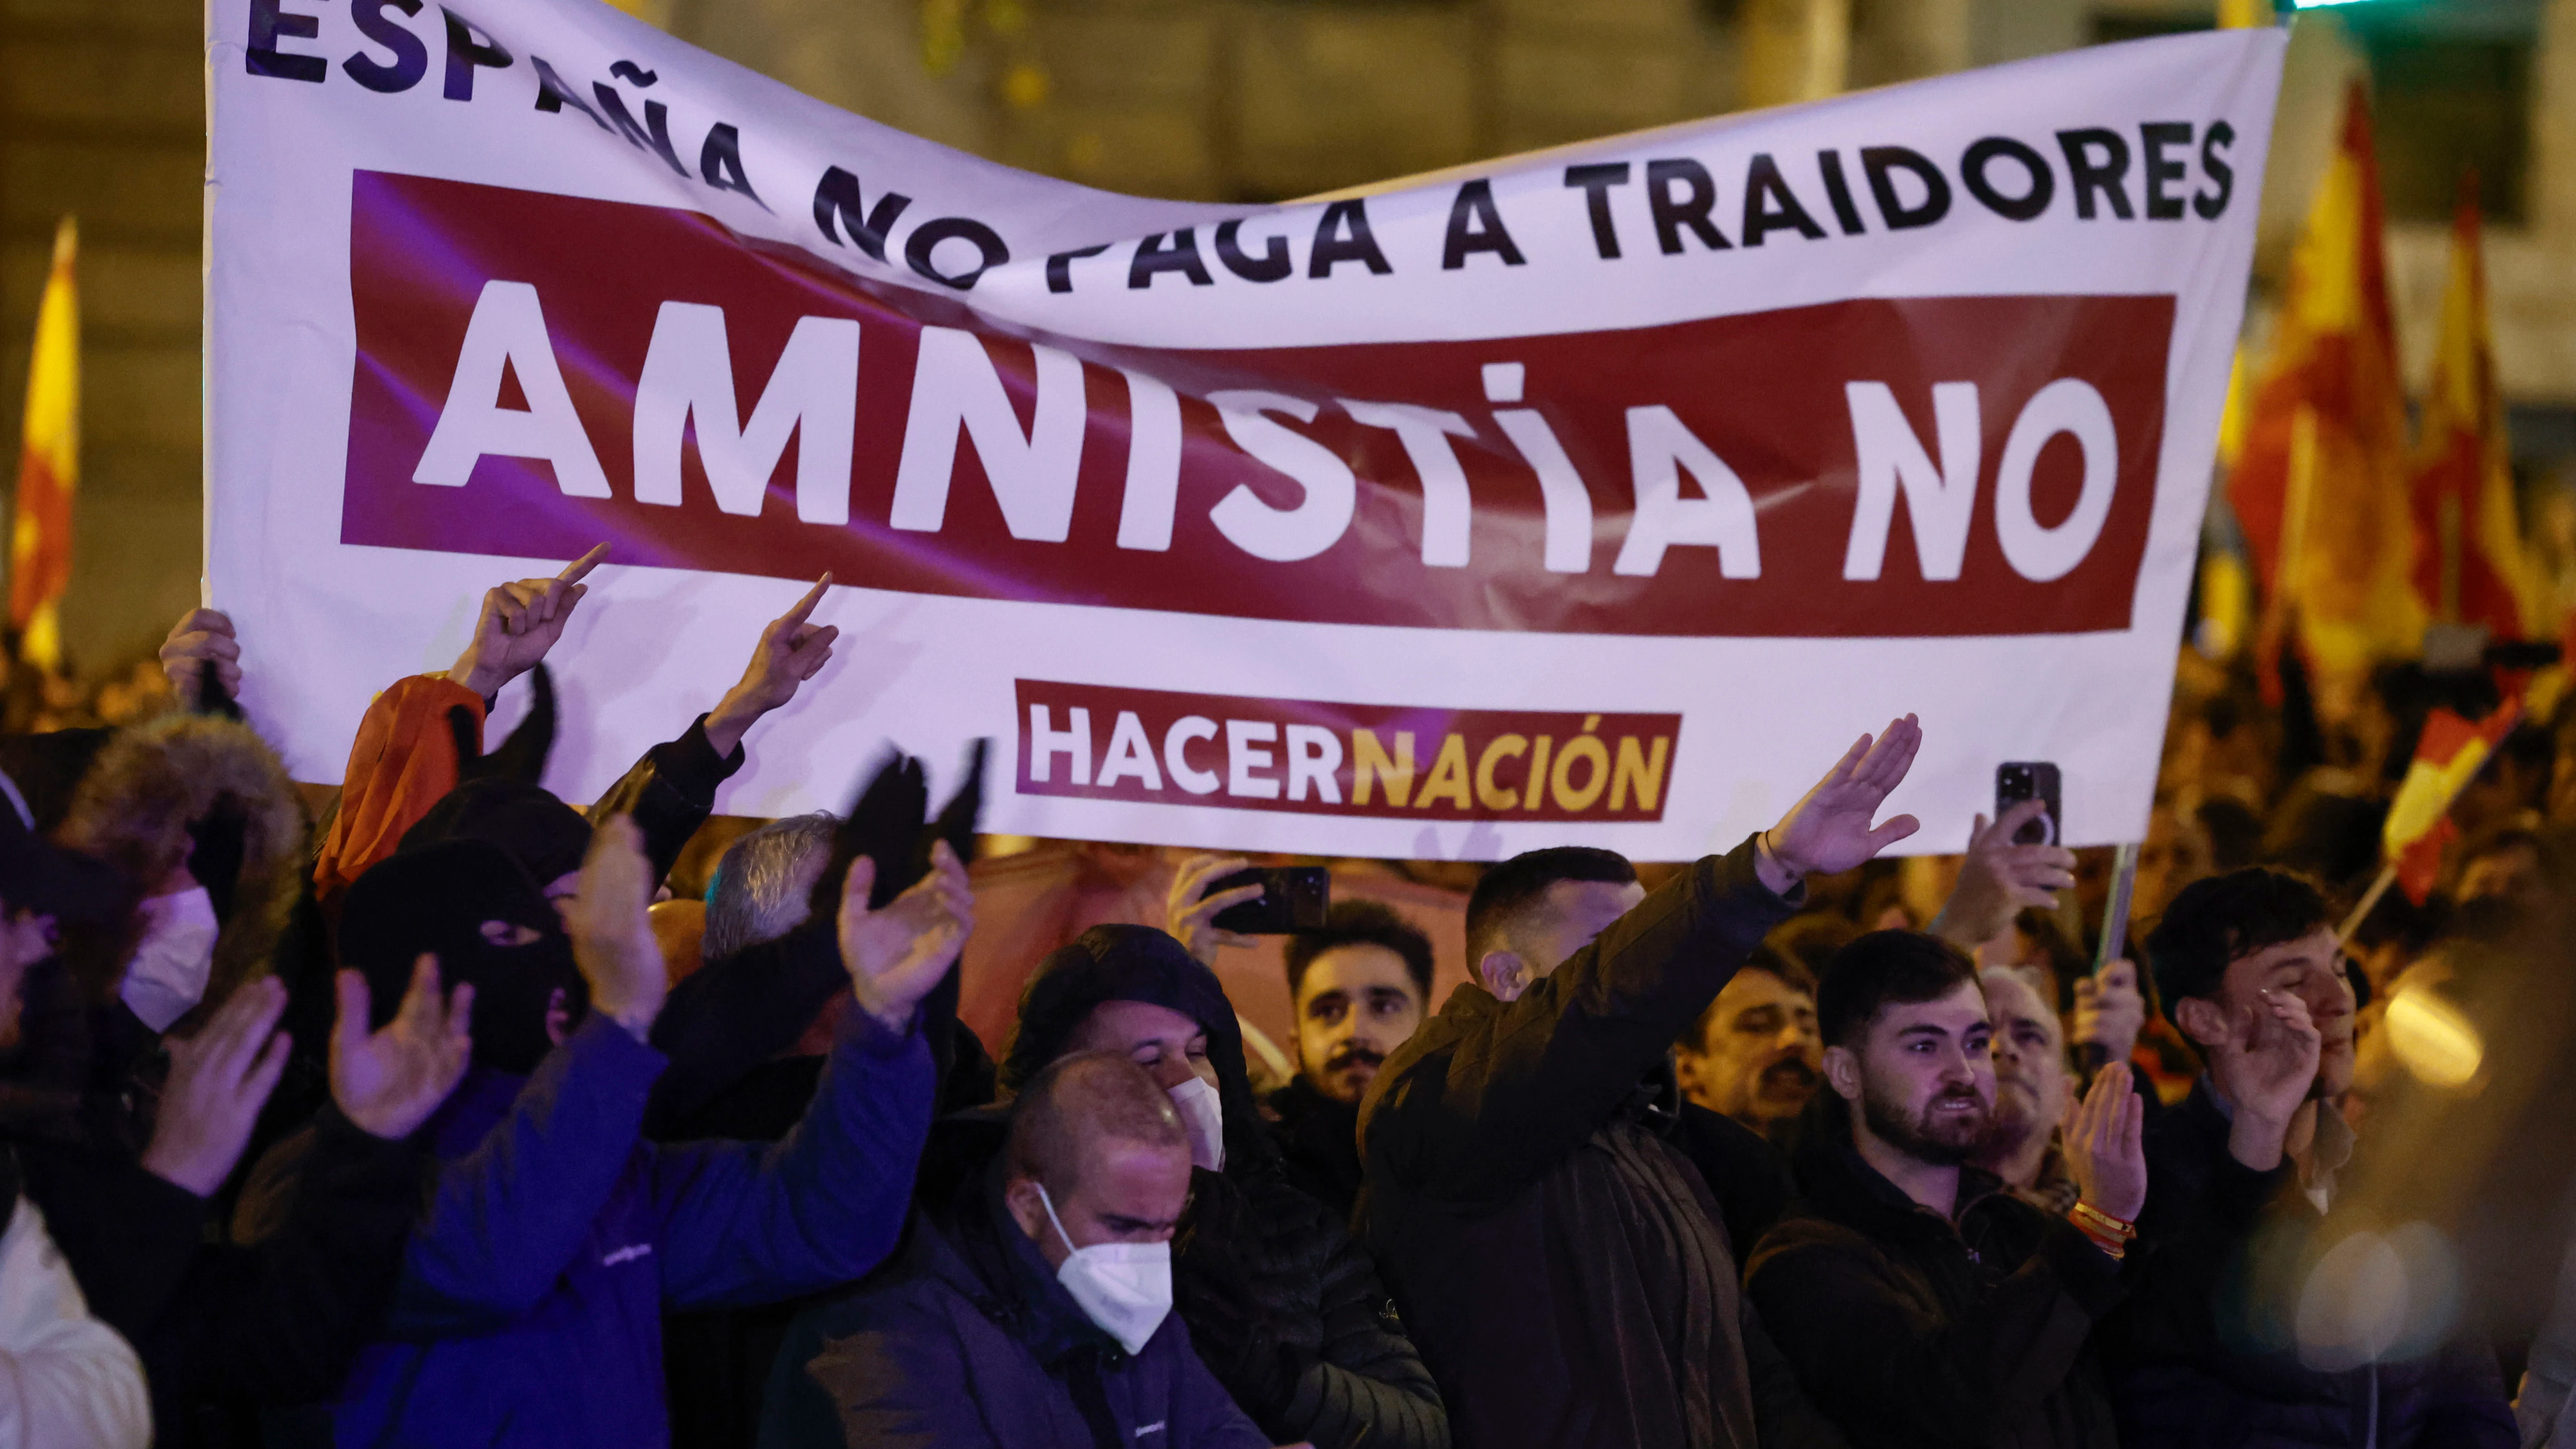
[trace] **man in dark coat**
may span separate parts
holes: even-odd
[[[1441,1399],[1365,1254],[1333,1212],[1287,1183],[1250,1090],[1236,1017],[1215,976],[1165,931],[1123,925],[1097,927],[1050,955],[1028,982],[998,1076],[1005,1093],[1023,1091],[1047,1065],[1074,1052],[1107,1050],[1137,1062],[1172,1099],[1193,1142],[1193,1200],[1174,1251],[1176,1307],[1199,1354],[1223,1386],[1275,1443],[1312,1442],[1319,1449],[1444,1449],[1450,1437]],[[961,1191],[978,1191],[986,1167],[1002,1151],[1000,1113],[964,1113],[937,1124],[920,1176],[920,1202],[933,1210]]]
[[[1014,1102],[1007,1149],[970,1188],[915,1224],[904,1260],[864,1292],[801,1319],[778,1364],[762,1449],[1129,1449],[1265,1449],[1273,1442],[1237,1407],[1192,1350],[1185,1325],[1170,1310],[1170,1248],[1193,1180],[1189,1139],[1167,1097],[1142,1069],[1113,1053],[1078,1053],[1045,1068]]]
[[[663,964],[645,914],[651,876],[635,829],[620,818],[602,826],[561,929],[535,883],[506,856],[474,840],[447,841],[428,859],[401,852],[362,876],[348,898],[343,948],[371,972],[411,948],[403,929],[372,930],[382,917],[468,956],[477,937],[516,962],[485,961],[483,997],[508,992],[507,1019],[476,1018],[476,1063],[456,1098],[428,1128],[442,1167],[411,1243],[386,1336],[362,1351],[335,1420],[340,1445],[621,1445],[665,1440],[660,1329],[662,1307],[761,1302],[816,1290],[870,1270],[895,1245],[930,1108],[932,1064],[916,1027],[916,1006],[953,964],[972,915],[963,869],[942,845],[931,876],[880,911],[865,906],[874,866],[863,861],[849,872],[839,915],[799,929],[837,934],[856,999],[803,1124],[778,1146],[714,1142],[656,1148],[639,1140],[643,1106],[664,1059],[646,1043],[666,990]],[[560,985],[566,963],[577,969],[587,1003]]]
[[[1717,1197],[1725,1193],[1671,1137],[1676,1095],[1667,1052],[1769,929],[1792,911],[1807,872],[1850,870],[1917,828],[1910,816],[1870,823],[1911,762],[1921,731],[1910,717],[1857,744],[1781,822],[1724,857],[1704,858],[1648,897],[1615,854],[1564,850],[1523,857],[1490,871],[1470,905],[1469,951],[1478,975],[1382,1067],[1362,1110],[1364,1231],[1442,1388],[1462,1446],[1635,1446],[1644,1449],[1838,1444],[1742,1299]]]
[[[1349,1222],[1363,1178],[1357,1136],[1359,1102],[1386,1057],[1410,1037],[1427,1014],[1434,964],[1431,944],[1424,934],[1377,901],[1336,902],[1324,929],[1300,933],[1287,943],[1285,962],[1296,1025],[1297,1075],[1265,1103],[1274,1120],[1273,1133],[1290,1181]]]
[[[2124,1449],[2226,1449],[2230,1445],[2508,1448],[2518,1437],[2493,1354],[2486,1345],[2456,1339],[2383,1362],[2313,1364],[2270,1328],[2296,1310],[2266,1259],[2311,1251],[2355,1140],[2337,1105],[2352,1083],[2354,998],[2326,899],[2300,877],[2258,866],[2195,882],[2176,895],[2145,944],[2167,1014],[2200,1051],[2208,1069],[2183,1105],[2158,1116],[2145,1139],[2151,1189],[2138,1225],[2154,1301],[2133,1303],[2104,1325]]]
[[[2076,1226],[2008,1193],[1996,1177],[1966,1165],[1991,1129],[1996,1086],[1988,1008],[1971,959],[1935,935],[1885,930],[1864,936],[1837,954],[1820,984],[1818,1010],[1833,1117],[1803,1145],[1798,1168],[1806,1202],[1766,1236],[1751,1263],[1747,1289],[1808,1393],[1856,1446],[2021,1449],[2118,1449],[2109,1398],[2089,1340],[2095,1319],[2120,1300],[2120,1242],[2099,1246]],[[2085,1200],[2126,1226],[2146,1195],[2141,1106],[2123,1067],[2106,1067],[2069,1131],[2069,1150]]]

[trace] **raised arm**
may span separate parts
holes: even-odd
[[[1874,738],[1864,735],[1780,822],[1725,857],[1707,857],[1648,897],[1557,968],[1530,984],[1462,1039],[1441,1070],[1405,1070],[1372,1110],[1364,1135],[1370,1155],[1431,1192],[1471,1199],[1510,1191],[1581,1144],[1614,1111],[1724,985],[1768,929],[1789,914],[1807,873],[1851,870],[1916,829],[1910,815],[1872,824],[1887,796],[1902,781],[1921,737],[1910,715]]]

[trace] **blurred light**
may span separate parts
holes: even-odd
[[[2392,1053],[2419,1081],[2436,1088],[2460,1088],[2475,1080],[2483,1061],[2483,1043],[2478,1031],[2457,1009],[2426,986],[2403,986],[2391,999],[2383,1023]]]
[[[2297,1302],[2295,1323],[2301,1362],[2313,1369],[2335,1373],[2376,1362],[2415,1357],[2437,1348],[2452,1330],[2460,1302],[2461,1280],[2456,1252],[2438,1228],[2415,1221],[2384,1235],[2367,1231],[2352,1233],[2323,1255],[2311,1270]]]

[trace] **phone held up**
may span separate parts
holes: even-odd
[[[2044,802],[2043,813],[2014,833],[2014,845],[2052,845],[2061,844],[2061,778],[2058,766],[2050,762],[2005,762],[1996,768],[1996,819],[2000,819],[2012,807],[2035,798]]]
[[[1325,927],[1329,904],[1329,873],[1324,867],[1271,867],[1249,869],[1217,879],[1204,890],[1203,897],[1258,883],[1265,890],[1261,898],[1232,906],[1216,914],[1210,922],[1217,930],[1246,935],[1285,934]]]

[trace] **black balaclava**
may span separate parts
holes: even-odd
[[[1068,1039],[1097,1006],[1111,1000],[1140,1001],[1178,1011],[1194,1019],[1207,1034],[1209,1059],[1217,1074],[1223,1115],[1227,1171],[1232,1176],[1237,1164],[1270,1163],[1276,1156],[1250,1086],[1237,1017],[1216,976],[1168,933],[1151,927],[1113,924],[1096,926],[1046,957],[1025,985],[1014,1027],[998,1068],[998,1082],[1004,1093],[1015,1094],[1065,1050]]]
[[[379,1028],[392,1018],[406,990],[418,955],[437,956],[443,990],[462,982],[475,986],[472,1022],[474,1059],[493,1069],[522,1076],[532,1071],[552,1047],[545,1021],[555,992],[561,990],[573,1020],[587,1008],[586,989],[574,962],[571,943],[553,907],[524,867],[500,848],[483,840],[455,839],[404,849],[361,874],[346,896],[339,935],[340,961],[367,976],[372,998],[372,1025]],[[489,921],[536,931],[534,942],[517,946],[496,944],[484,930]]]
[[[591,839],[591,828],[581,814],[546,790],[515,779],[487,778],[466,781],[440,799],[399,841],[403,851],[447,840],[474,840],[496,846],[517,862],[540,889],[581,868]]]

